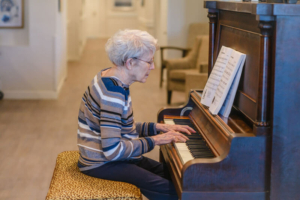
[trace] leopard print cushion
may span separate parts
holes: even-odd
[[[46,199],[47,200],[66,200],[64,199],[73,200],[83,199],[104,200],[141,200],[142,196],[140,190],[134,185],[122,182],[112,181],[95,178],[85,175],[78,170],[77,163],[79,156],[78,151],[67,151],[59,154],[58,156],[52,179]]]

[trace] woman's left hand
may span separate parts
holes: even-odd
[[[156,126],[157,131],[160,131],[165,133],[169,131],[175,131],[188,134],[190,135],[191,133],[195,133],[196,131],[190,127],[186,125],[173,125],[157,123]]]

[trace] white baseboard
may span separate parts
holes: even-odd
[[[44,99],[57,99],[58,95],[58,91],[22,91],[13,91],[5,90],[3,91],[4,95],[4,99],[29,99],[33,100]]]
[[[4,99],[20,99],[32,100],[51,99],[57,99],[60,92],[64,84],[64,82],[66,78],[66,75],[60,82],[56,91],[51,90],[45,91],[41,90],[33,91],[27,91],[21,90],[23,91],[9,90],[3,90],[4,95]]]

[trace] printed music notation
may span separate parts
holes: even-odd
[[[223,95],[226,90],[228,84],[232,75],[236,62],[232,56],[231,55],[227,65],[226,69],[225,69],[218,86],[216,90],[214,102],[213,100],[212,104],[215,105],[215,106],[219,104],[219,102]]]
[[[201,98],[201,103],[209,107],[209,111],[214,115],[219,113],[225,117],[229,116],[235,95],[239,82],[243,66],[245,61],[246,55],[227,47],[222,46],[222,47],[218,56],[215,64],[208,80],[203,91],[203,94]]]
[[[227,64],[230,58],[230,56],[233,50],[229,48],[222,46],[222,47],[218,56],[215,64],[208,80],[204,89],[203,94],[204,94],[201,100],[201,103],[207,106],[210,106],[211,102],[212,103],[216,90],[218,87],[223,74]]]
[[[246,56],[243,54],[241,57],[241,58],[239,61],[241,62],[236,64],[239,65],[237,73],[235,75],[229,90],[227,94],[223,104],[222,105],[221,110],[220,108],[219,114],[225,117],[225,118],[229,117],[231,110],[238,86],[240,78],[242,73],[243,67],[245,60]]]
[[[233,102],[239,81],[241,74],[242,69],[245,61],[246,55],[236,51],[233,51],[227,64],[225,69],[219,82],[219,84],[216,90],[213,101],[209,108],[210,112],[215,115],[219,113],[223,115],[224,117],[228,117],[230,113]]]

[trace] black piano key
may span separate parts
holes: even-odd
[[[185,144],[189,147],[187,148],[193,148],[202,147],[209,148],[206,143],[193,143],[189,144],[191,143],[187,143]]]
[[[195,156],[199,156],[208,155],[206,156],[215,155],[211,152],[192,152],[192,155]]]
[[[198,158],[213,158],[214,156],[210,154],[211,155],[205,154],[201,155],[196,155],[193,157]]]
[[[190,149],[190,152],[193,153],[210,153],[212,152],[208,149]]]
[[[202,137],[198,135],[188,135],[187,137],[191,139],[202,139]]]
[[[189,140],[187,140],[190,144],[197,143],[207,143],[201,138],[189,138]]]
[[[209,147],[208,147],[204,144],[205,145],[201,145],[195,144],[197,145],[194,144],[192,145],[187,145],[189,149],[209,149]]]
[[[216,156],[212,155],[204,155],[200,156],[194,156],[194,158],[214,158]]]
[[[187,136],[192,136],[199,135],[199,133],[197,132],[195,133],[188,134],[186,133],[181,133]]]
[[[204,145],[189,145],[187,146],[190,150],[194,150],[201,149],[203,150],[208,149],[209,151],[210,148],[208,146]]]
[[[190,149],[190,152],[193,153],[207,153],[212,152],[208,149]]]
[[[198,158],[212,158],[215,156],[212,154],[201,154],[199,155],[193,155],[193,157]]]
[[[207,143],[205,141],[201,140],[189,140],[188,144],[186,141],[187,146],[195,145],[202,146],[207,146]]]
[[[198,148],[205,148],[209,149],[209,148],[205,143],[203,144],[187,144],[187,147],[191,149],[192,149],[195,148],[193,149]]]
[[[207,143],[203,140],[190,140],[186,141],[186,144],[191,145],[200,145],[205,144]]]
[[[201,138],[188,138],[190,139],[185,142],[188,142],[190,144],[205,143],[207,142]]]
[[[187,137],[194,138],[198,137],[199,138],[203,138],[198,134],[190,134],[192,135],[186,134],[182,134],[185,135]]]
[[[215,156],[214,154],[209,147],[204,139],[201,135],[201,134],[196,131],[196,133],[192,133],[191,135],[184,133],[182,133],[190,139],[188,140],[187,140],[186,144],[189,150],[194,158],[214,158]],[[196,130],[196,129],[192,122],[188,119],[174,119],[174,123],[180,125],[186,125]]]
[[[189,151],[192,153],[210,153],[212,152],[208,149],[193,149]]]
[[[180,123],[184,125],[188,124],[192,124],[190,120],[188,119],[174,119],[175,124],[180,124]]]
[[[188,148],[192,150],[193,149],[211,149],[206,145],[187,145]]]

